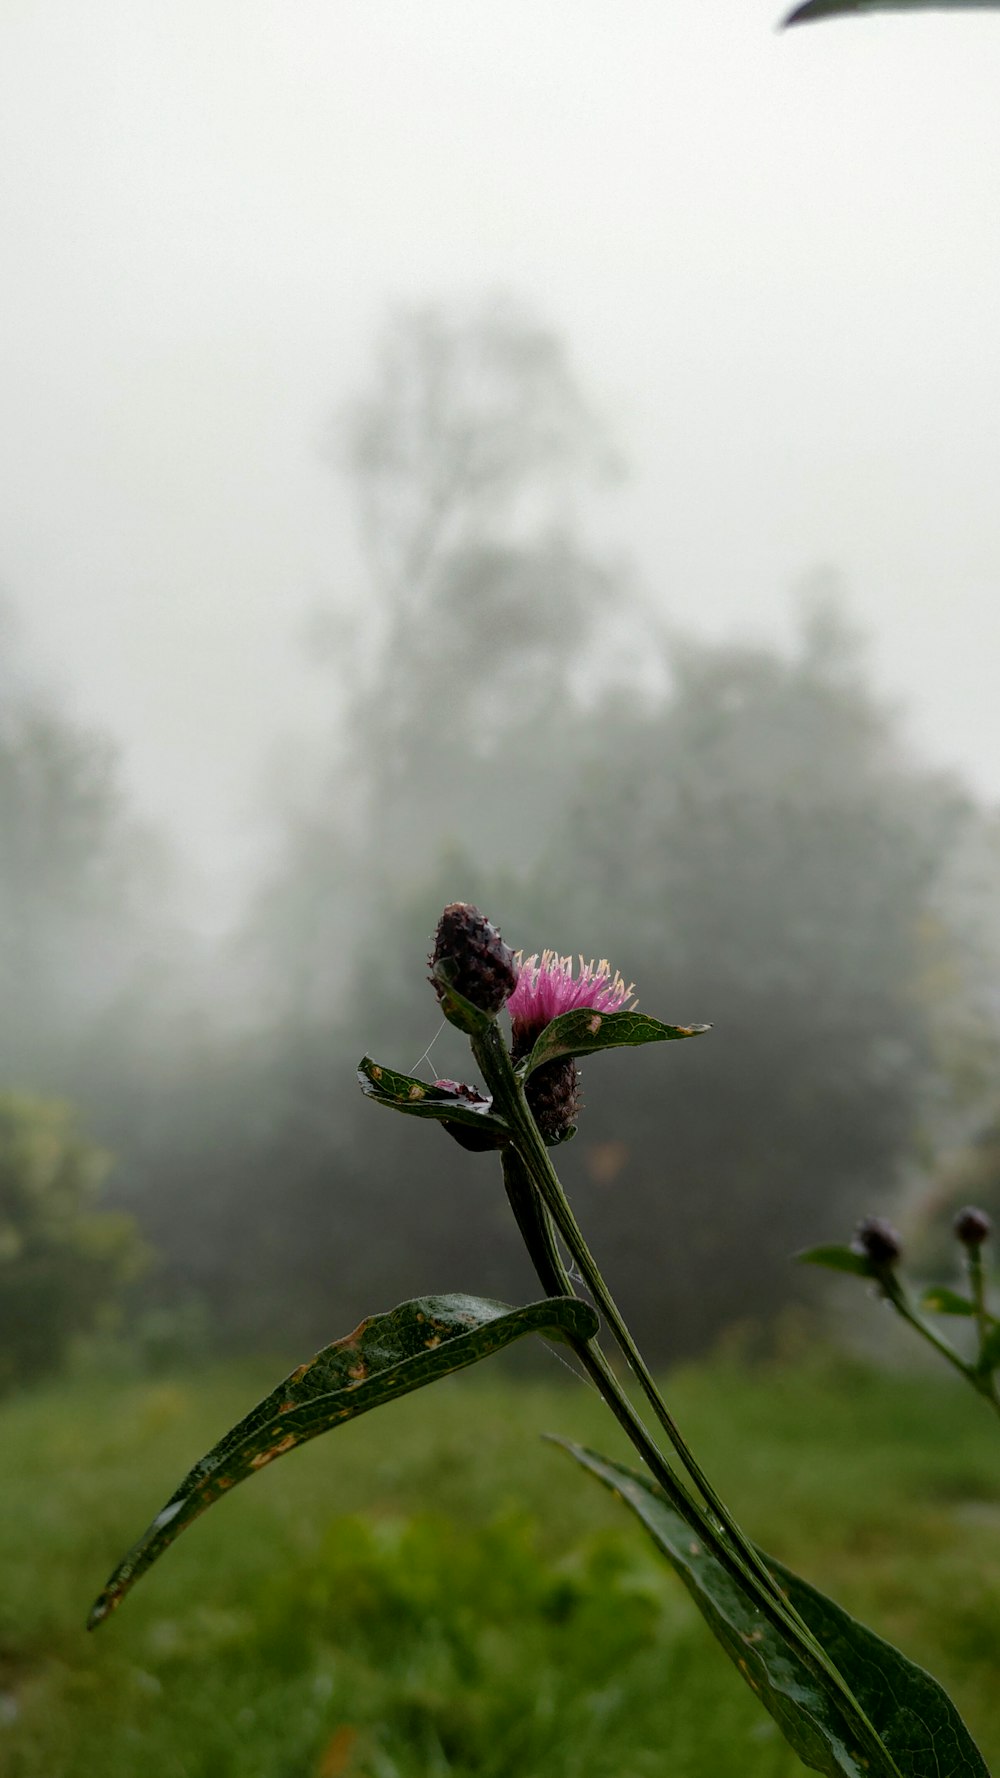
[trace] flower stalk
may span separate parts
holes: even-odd
[[[598,1308],[676,1454],[706,1504],[700,1506],[664,1456],[622,1388],[597,1340],[570,1342],[592,1382],[675,1509],[723,1565],[753,1591],[760,1611],[796,1643],[804,1660],[831,1680],[847,1705],[859,1730],[885,1763],[885,1748],[846,1680],[794,1608],[766,1564],[727,1509],[680,1433],[591,1253],[554,1168],[503,1039],[494,1021],[469,1036],[472,1050],[494,1104],[511,1129],[511,1141],[502,1156],[507,1195],[539,1278],[548,1295],[574,1295],[572,1281],[559,1254],[555,1231],[562,1237]]]
[[[1000,1406],[995,1373],[982,1368],[982,1360],[990,1325],[987,1315],[981,1282],[975,1318],[977,1322],[979,1353],[976,1361],[968,1362],[916,1309],[898,1278],[893,1278],[885,1289],[885,1296],[900,1317],[910,1326],[954,1369],[983,1397],[999,1416]],[[976,1298],[976,1287],[973,1283],[974,1302]]]

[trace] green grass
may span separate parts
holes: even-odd
[[[0,1768],[4,1778],[619,1778],[790,1778],[802,1770],[704,1629],[685,1594],[616,1503],[538,1436],[551,1429],[615,1453],[623,1450],[596,1398],[555,1371],[548,1385],[494,1368],[448,1382],[351,1425],[266,1470],[191,1527],[96,1636],[82,1632],[87,1607],[116,1559],[159,1508],[190,1463],[279,1376],[281,1367],[257,1363],[166,1383],[78,1380],[4,1403],[0,1412]],[[972,1397],[938,1379],[888,1378],[828,1359],[806,1367],[750,1371],[721,1363],[676,1374],[667,1391],[682,1426],[747,1530],[935,1672],[953,1693],[989,1761],[1000,1767],[1000,1429]]]

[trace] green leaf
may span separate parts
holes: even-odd
[[[837,1605],[768,1556],[764,1558],[791,1603],[848,1682],[877,1739],[828,1677],[812,1667],[759,1609],[733,1576],[705,1549],[651,1479],[568,1442],[562,1447],[631,1508],[676,1570],[717,1638],[806,1766],[835,1778],[989,1778],[986,1766],[953,1705],[935,1680]]]
[[[963,1720],[943,1687],[924,1669],[856,1619],[842,1607],[772,1557],[766,1558],[790,1600],[845,1678],[904,1778],[922,1778],[930,1772],[942,1778],[989,1778],[988,1769]]]
[[[994,9],[999,0],[805,0],[782,20],[785,27],[807,23],[842,14],[883,11],[908,12],[923,10],[949,11]]]
[[[432,968],[431,976],[437,990],[442,1013],[448,1021],[469,1036],[479,1035],[495,1023],[495,1016],[482,1010],[464,998],[450,983],[455,966],[453,958],[445,958],[438,961]]]
[[[928,1312],[943,1315],[970,1317],[975,1315],[975,1308],[973,1303],[950,1288],[942,1286],[932,1286],[925,1290],[921,1298],[921,1307]]]
[[[589,1340],[600,1325],[594,1309],[577,1299],[558,1297],[514,1309],[502,1303],[458,1294],[419,1298],[363,1321],[352,1333],[329,1346],[293,1372],[239,1422],[194,1467],[112,1575],[91,1610],[87,1627],[94,1628],[117,1606],[134,1583],[197,1516],[232,1487],[301,1444],[368,1411],[489,1356],[531,1332],[557,1339]]]
[[[447,1122],[456,1123],[504,1138],[509,1134],[508,1126],[500,1116],[493,1112],[489,1103],[479,1106],[457,1098],[447,1090],[408,1075],[398,1073],[366,1056],[359,1062],[358,1079],[362,1092],[373,1101],[405,1114]]]
[[[794,1255],[798,1263],[811,1264],[868,1278],[876,1277],[877,1272],[869,1258],[846,1245],[829,1244],[817,1246]]]
[[[551,1021],[540,1034],[526,1060],[519,1064],[517,1072],[523,1080],[542,1064],[564,1056],[580,1056],[615,1047],[630,1047],[700,1035],[711,1029],[709,1025],[679,1026],[669,1025],[637,1012],[625,1011],[606,1013],[584,1008],[563,1014]]]

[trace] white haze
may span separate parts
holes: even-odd
[[[321,731],[330,692],[299,646],[305,613],[325,599],[348,611],[364,594],[346,499],[322,453],[331,413],[363,381],[372,340],[388,303],[512,291],[567,337],[583,385],[597,397],[635,473],[607,503],[604,534],[633,558],[647,591],[679,625],[779,636],[788,624],[790,588],[819,563],[841,568],[855,615],[873,633],[879,682],[906,699],[920,748],[1000,796],[1000,521],[997,474],[1000,433],[1000,15],[845,20],[778,35],[779,0],[494,0],[7,0],[0,21],[0,385],[6,422],[0,478],[0,576],[46,673],[76,712],[119,735],[136,799],[178,836],[200,866],[218,911],[236,906],[270,758]]]

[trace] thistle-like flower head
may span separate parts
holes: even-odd
[[[581,956],[576,974],[572,957],[547,951],[520,961],[517,983],[506,1004],[512,1020],[512,1052],[515,1062],[526,1056],[545,1027],[559,1015],[583,1009],[610,1014],[633,1004],[633,989],[606,960],[587,963]],[[555,1058],[535,1069],[526,1083],[526,1098],[546,1143],[551,1145],[572,1135],[581,1105],[578,1068],[573,1056]]]
[[[582,1009],[591,1009],[603,1013],[619,1011],[634,1004],[634,985],[627,985],[619,972],[613,971],[606,960],[587,963],[579,957],[579,972],[574,974],[574,960],[569,956],[560,956],[553,950],[521,960],[517,983],[507,1002],[513,1025],[513,1047],[515,1058],[519,1058],[553,1019],[567,1012]]]

